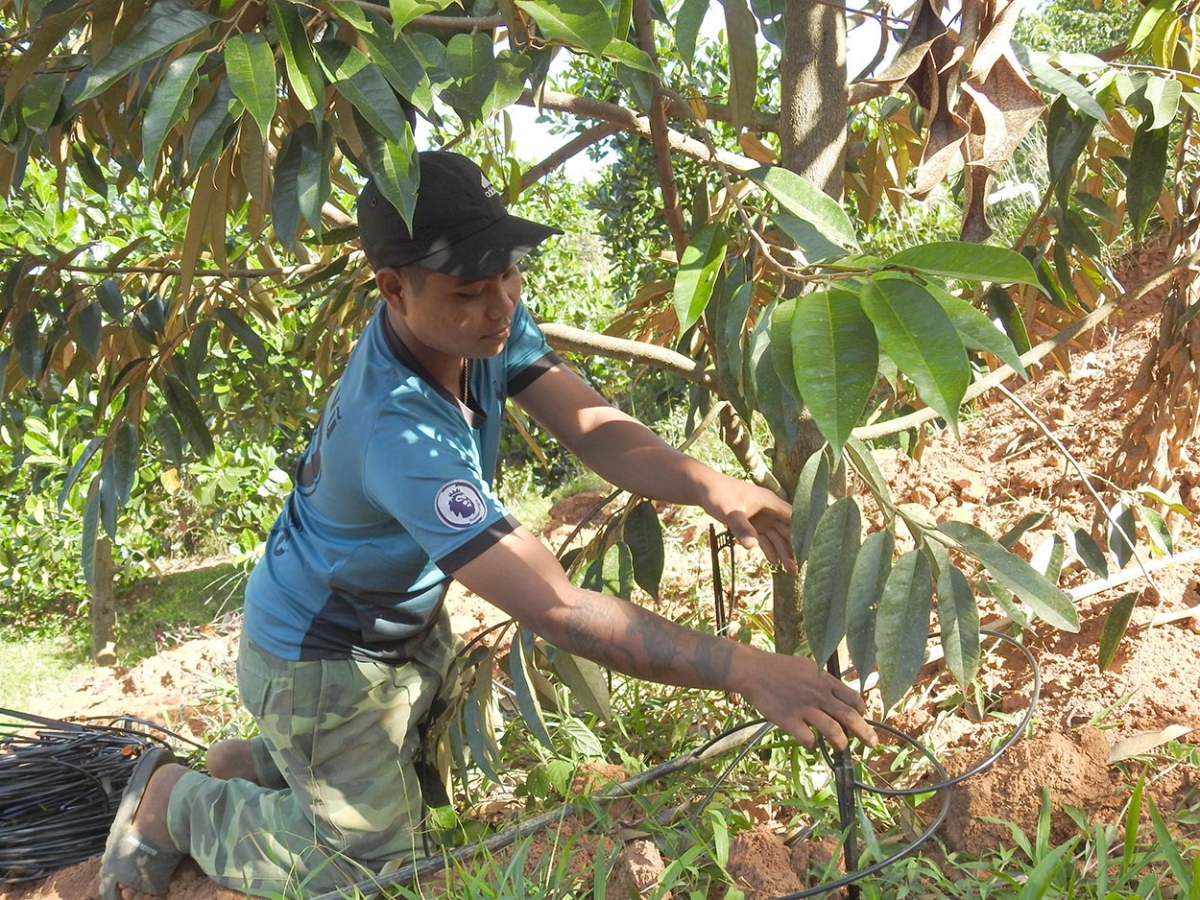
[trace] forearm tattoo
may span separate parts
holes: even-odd
[[[566,624],[566,632],[575,652],[608,667],[637,677],[681,685],[722,689],[727,686],[735,648],[730,642],[706,635],[669,621],[619,598],[606,597],[600,601],[593,595],[571,608]]]

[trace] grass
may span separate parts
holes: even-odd
[[[172,644],[197,634],[201,628],[241,608],[245,572],[233,563],[217,563],[143,579],[120,592],[117,598],[118,620],[117,656],[121,665],[132,666],[157,652],[160,643]],[[56,636],[21,636],[12,631],[0,631],[0,707],[32,712],[45,712],[29,707],[35,695],[53,692],[53,684],[87,672],[91,667],[87,649],[91,640],[86,607],[63,618],[63,631]]]

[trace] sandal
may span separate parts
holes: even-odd
[[[125,886],[147,894],[165,895],[175,870],[186,854],[172,846],[163,846],[146,838],[132,824],[152,775],[163,766],[177,761],[170,749],[155,748],[143,753],[137,762],[125,788],[108,837],[100,871],[100,900],[121,900],[121,887]]]

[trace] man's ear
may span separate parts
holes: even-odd
[[[378,290],[390,307],[394,307],[399,313],[404,311],[403,305],[406,298],[407,282],[400,270],[392,267],[385,267],[376,271],[375,278]]]

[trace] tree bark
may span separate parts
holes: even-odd
[[[93,588],[90,603],[91,644],[93,662],[99,665],[112,665],[116,663],[115,647],[116,615],[114,589],[114,567],[111,542],[106,536],[100,535],[96,539],[93,574]]]
[[[790,2],[785,5],[786,40],[781,61],[782,107],[780,121],[781,155],[784,166],[808,179],[837,200],[843,192],[849,95],[845,55],[846,33],[844,10],[828,3]]]

